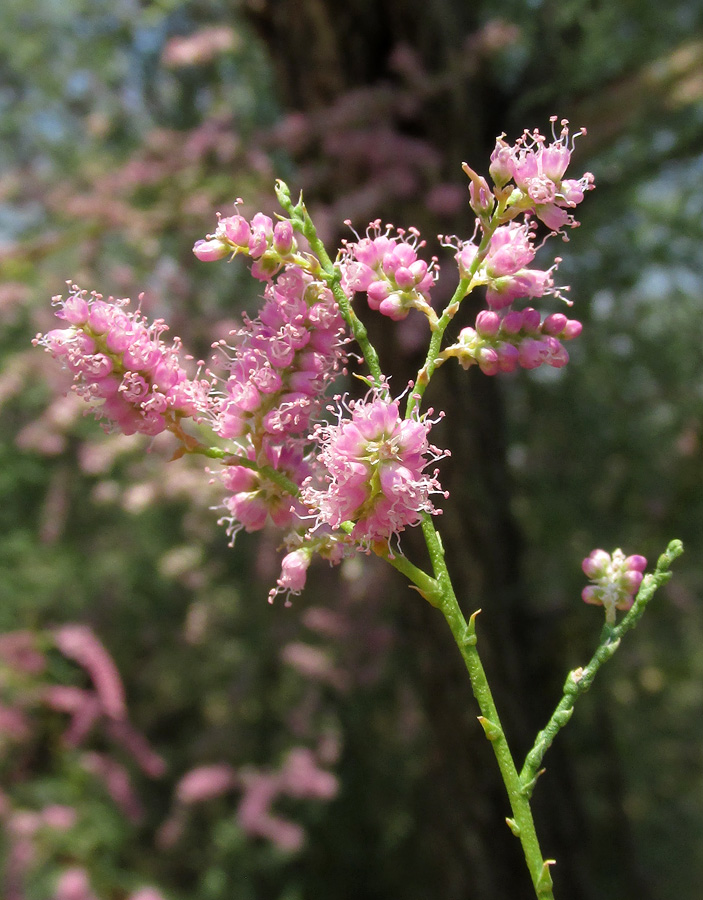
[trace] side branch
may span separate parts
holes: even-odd
[[[680,540],[673,540],[668,546],[664,554],[659,558],[655,572],[645,577],[631,609],[617,626],[605,625],[599,645],[587,666],[575,669],[569,673],[563,691],[563,696],[546,726],[537,736],[534,746],[527,755],[520,777],[525,790],[530,796],[539,775],[542,760],[558,732],[570,720],[576,700],[588,690],[601,666],[615,654],[623,635],[637,624],[657,589],[671,578],[669,569],[673,561],[683,553],[683,546]]]

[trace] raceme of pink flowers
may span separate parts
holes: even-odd
[[[297,594],[302,588],[315,555],[335,564],[356,551],[398,552],[397,536],[436,511],[432,497],[441,492],[436,472],[426,470],[443,455],[427,441],[431,420],[416,410],[403,417],[385,382],[364,378],[373,388],[364,400],[337,401],[337,423],[329,424],[324,398],[347,366],[347,347],[359,325],[351,306],[355,293],[365,293],[370,309],[396,321],[416,310],[426,316],[433,334],[446,326],[464,297],[476,288],[485,289],[487,308],[478,313],[474,325],[461,328],[452,345],[435,348],[434,367],[454,356],[465,369],[475,365],[488,376],[546,365],[561,368],[570,359],[564,345],[580,333],[582,324],[557,311],[544,314],[531,306],[517,308],[520,301],[562,296],[553,276],[559,258],[546,271],[535,267],[540,222],[554,233],[577,224],[572,211],[594,185],[590,172],[577,179],[565,178],[575,141],[564,121],[558,134],[554,118],[551,143],[537,131],[525,132],[512,146],[499,136],[488,168],[493,185],[464,164],[469,180],[469,204],[477,218],[472,239],[443,239],[455,252],[460,278],[456,296],[443,313],[433,307],[433,288],[438,277],[437,258],[421,258],[425,245],[416,228],[398,229],[374,220],[361,238],[343,243],[333,268],[308,249],[317,245],[297,212],[276,221],[260,211],[248,219],[239,212],[219,218],[215,231],[193,246],[195,257],[206,262],[246,256],[263,292],[260,312],[214,345],[216,352],[205,378],[188,376],[180,341],[164,342],[165,322],[149,322],[130,302],[72,288],[68,299],[54,298],[63,326],[34,339],[73,373],[74,387],[107,426],[126,434],[171,432],[180,443],[180,452],[200,452],[220,461],[210,471],[223,487],[222,522],[231,536],[272,526],[280,529],[284,554],[280,576],[269,596]],[[83,703],[84,716],[74,715],[77,734],[97,712]],[[214,448],[199,443],[208,427]],[[197,436],[186,433],[189,419],[198,424]]]
[[[532,212],[551,230],[559,231],[566,226],[573,227],[577,224],[573,216],[569,211],[582,202],[585,192],[594,188],[593,175],[587,172],[578,179],[564,179],[565,173],[570,161],[575,138],[586,131],[582,130],[570,136],[567,121],[562,119],[560,134],[556,134],[556,117],[552,117],[553,139],[548,146],[545,137],[537,131],[525,131],[512,147],[506,143],[503,137],[499,137],[491,157],[490,173],[496,185],[502,188],[512,180],[520,193],[515,203],[521,211]]]
[[[369,224],[366,237],[346,243],[341,262],[342,285],[349,294],[361,291],[366,293],[369,306],[394,320],[404,320],[412,307],[431,314],[430,293],[436,279],[436,257],[429,264],[419,257],[417,251],[426,245],[419,238],[419,232],[413,228],[406,232],[400,229],[393,235],[391,225],[382,230],[380,219]]]
[[[320,408],[320,398],[345,361],[343,349],[344,324],[330,290],[297,267],[290,267],[266,287],[264,304],[258,317],[233,334],[231,347],[221,341],[222,348],[232,354],[227,363],[229,374],[216,407],[214,429],[224,439],[237,439],[250,434],[257,446],[265,436],[270,439],[306,436],[312,418]]]
[[[34,341],[64,363],[73,374],[75,390],[93,405],[95,414],[124,434],[142,433],[153,436],[165,430],[169,423],[184,417],[199,418],[207,407],[207,384],[189,379],[180,362],[181,348],[178,338],[168,347],[160,337],[168,328],[161,319],[149,324],[139,312],[128,309],[130,300],[103,299],[100,294],[83,292],[74,286],[71,294],[65,301],[59,296],[53,300],[60,307],[56,315],[68,325],[36,337]]]
[[[553,313],[542,320],[539,312],[530,306],[521,311],[514,310],[501,314],[491,310],[483,310],[477,316],[475,328],[468,327],[461,330],[457,343],[444,350],[441,357],[455,356],[465,370],[476,363],[485,374],[494,375],[503,372],[512,372],[518,367],[533,369],[545,364],[558,368],[563,367],[570,358],[562,343],[579,335],[582,329],[581,323],[560,313]]]
[[[436,475],[426,475],[425,470],[430,460],[440,458],[440,452],[429,444],[427,437],[431,424],[428,419],[402,419],[398,404],[373,391],[367,399],[347,403],[351,418],[340,418],[337,425],[320,425],[317,432],[322,448],[320,454],[324,474],[322,488],[311,481],[303,488],[303,498],[307,505],[316,510],[318,523],[337,528],[349,520],[355,522],[350,536],[366,545],[389,538],[418,523],[423,512],[436,512],[429,495],[440,491]]]
[[[192,249],[198,259],[208,262],[240,254],[250,256],[254,261],[251,268],[251,274],[259,280],[268,281],[288,262],[296,260],[297,244],[290,220],[281,220],[274,224],[271,218],[262,213],[256,213],[250,222],[238,213],[236,215],[219,219],[215,233],[196,243]]]

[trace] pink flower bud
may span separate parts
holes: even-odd
[[[490,159],[489,173],[495,184],[499,187],[504,186],[513,176],[513,169],[512,165],[513,149],[506,144],[501,138],[498,138]]]
[[[471,266],[478,250],[477,246],[468,240],[462,245],[460,251],[454,256],[458,264],[461,278],[465,278],[469,276]]]
[[[89,306],[85,299],[79,295],[75,295],[70,297],[63,303],[63,307],[59,315],[63,319],[73,325],[80,325],[85,324],[88,319],[89,313]]]
[[[536,333],[540,330],[541,318],[539,311],[531,307],[527,307],[522,311],[523,317],[523,329],[529,333]]]
[[[542,325],[542,329],[543,333],[554,336],[559,336],[563,332],[568,320],[564,314],[560,313],[555,313],[546,317]]]
[[[293,227],[290,221],[286,220],[278,221],[275,226],[273,232],[273,248],[278,255],[282,256],[286,256],[291,253],[294,247],[294,238]]]
[[[544,348],[541,342],[526,338],[520,343],[519,350],[519,363],[522,368],[531,369],[538,368],[544,360]]]
[[[495,375],[500,369],[500,359],[496,350],[488,347],[482,347],[476,355],[476,359],[479,366],[485,375]]]
[[[396,283],[401,290],[409,290],[415,286],[415,280],[409,268],[399,267],[395,273],[395,279]]]
[[[381,301],[378,307],[379,312],[395,321],[399,321],[406,318],[409,313],[409,308],[404,305],[402,296],[397,293],[391,293],[387,298]]]
[[[412,244],[405,242],[396,243],[393,253],[396,267],[402,267],[406,268],[412,265],[417,259],[417,254],[415,249]]]
[[[631,570],[624,573],[621,577],[621,581],[623,588],[633,595],[637,592],[643,580],[643,572],[635,570]]]
[[[283,560],[279,582],[282,587],[295,593],[299,592],[304,588],[307,574],[311,559],[311,555],[310,551],[302,549],[298,549],[286,555]]]
[[[416,285],[422,283],[428,272],[428,264],[423,260],[417,260],[408,267]]]
[[[367,292],[369,306],[373,309],[378,310],[380,303],[387,298],[390,292],[390,289],[386,281],[374,281],[369,286]]]
[[[564,340],[570,340],[578,337],[581,333],[583,328],[582,323],[574,319],[568,319],[561,337]]]
[[[640,555],[631,555],[625,559],[625,565],[631,570],[642,572],[646,569],[647,563],[646,558]]]
[[[504,315],[502,320],[501,329],[504,334],[513,335],[517,334],[523,329],[523,315],[521,311],[515,310],[511,310]]]
[[[247,247],[251,236],[251,230],[248,222],[242,215],[236,215],[221,220],[218,229],[227,240],[239,247]]]
[[[501,319],[497,312],[487,310],[481,310],[476,317],[476,330],[481,336],[488,337],[493,337],[497,335],[501,325]]]
[[[611,562],[611,556],[605,551],[601,549],[595,549],[582,561],[582,569],[588,578],[598,578],[603,576]]]
[[[519,351],[514,345],[506,342],[501,342],[496,349],[499,357],[499,367],[501,372],[508,373],[512,372],[519,366]]]
[[[231,251],[224,243],[217,239],[203,240],[196,241],[193,247],[193,254],[201,261],[208,262],[222,259],[228,255]]]
[[[597,587],[593,585],[588,585],[582,591],[581,596],[584,602],[594,605],[601,605],[601,601],[599,595],[599,591]]]

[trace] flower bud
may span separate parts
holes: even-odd
[[[239,247],[248,248],[248,244],[251,236],[251,230],[248,221],[240,214],[220,220],[218,231],[229,241]]]
[[[289,220],[283,220],[276,223],[273,232],[273,248],[275,252],[281,256],[287,256],[294,248],[295,240],[294,242],[293,226]]]
[[[231,252],[227,245],[217,239],[203,240],[196,241],[193,247],[193,254],[201,261],[207,262],[219,260],[225,257]]]
[[[496,312],[489,310],[481,310],[476,317],[476,330],[482,337],[493,337],[497,335],[501,326],[501,318]]]

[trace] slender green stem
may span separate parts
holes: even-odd
[[[415,586],[421,595],[433,606],[438,606],[441,593],[439,585],[437,581],[411,562],[405,557],[401,555],[390,556],[390,554],[382,553],[382,557],[388,561],[391,565],[407,577]]]
[[[277,198],[282,207],[290,216],[293,227],[305,237],[313,253],[319,261],[321,268],[320,275],[331,290],[343,317],[353,334],[376,385],[380,385],[384,381],[378,355],[368,337],[367,329],[355,313],[347,296],[342,288],[339,269],[334,265],[323,243],[318,236],[313,222],[301,198],[297,205],[293,205],[287,185],[279,180],[276,187]]]
[[[576,700],[588,690],[601,666],[614,655],[624,634],[635,627],[657,589],[672,576],[668,570],[672,562],[683,553],[683,544],[676,539],[669,544],[664,554],[659,558],[655,572],[645,577],[631,609],[617,626],[604,625],[600,643],[589,663],[570,672],[563,689],[563,696],[546,726],[537,736],[534,746],[527,755],[520,777],[526,791],[531,794],[540,772],[540,767],[544,756],[559,731],[570,720]]]
[[[199,444],[195,444],[184,449],[183,453],[203,455],[209,458],[219,460],[228,465],[242,466],[263,475],[267,479],[275,484],[289,494],[296,497],[300,496],[300,488],[292,481],[279,471],[268,465],[260,465],[246,457],[226,451],[216,447],[209,447]]]
[[[408,398],[406,408],[406,418],[410,417],[420,406],[421,400],[433,374],[440,363],[439,355],[445,331],[457,312],[462,301],[475,287],[474,278],[489,249],[492,236],[499,225],[503,223],[507,200],[504,196],[499,201],[493,214],[483,227],[483,235],[477,251],[465,276],[460,280],[452,297],[447,304],[432,333],[425,361],[417,376],[413,391]]]
[[[459,606],[447,570],[440,538],[428,516],[422,522],[438,589],[432,599],[444,615],[469,673],[473,692],[481,713],[479,720],[492,747],[507,791],[513,817],[506,820],[513,833],[520,840],[537,898],[541,900],[553,900],[552,882],[549,868],[553,861],[543,859],[527,794],[520,779],[509,747],[478,651],[475,626],[476,612],[467,622]]]

